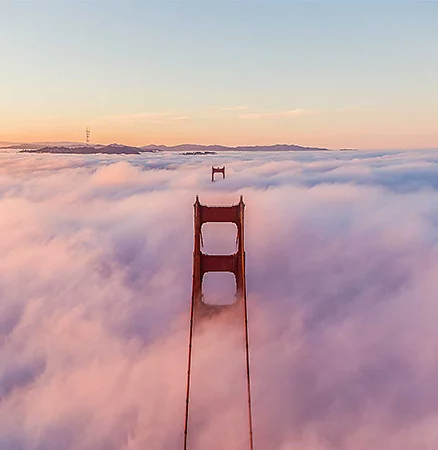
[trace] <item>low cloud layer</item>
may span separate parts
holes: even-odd
[[[182,448],[193,241],[193,203],[197,193],[203,203],[233,204],[243,194],[246,206],[247,287],[249,304],[255,449],[286,450],[367,450],[371,449],[434,450],[438,445],[438,333],[436,329],[438,276],[438,152],[406,152],[230,153],[199,157],[170,154],[146,154],[140,157],[0,154],[0,450],[176,450]],[[241,330],[226,330],[223,325],[214,324],[196,340],[189,450],[247,450],[244,373]],[[217,251],[232,235],[220,229],[206,234],[209,247]],[[227,165],[227,178],[211,184],[211,165]]]

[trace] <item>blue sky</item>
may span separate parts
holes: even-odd
[[[102,142],[122,141],[135,144],[188,142],[238,144],[293,142],[306,145],[369,147],[373,148],[438,146],[438,2],[432,2],[285,2],[212,2],[181,2],[35,1],[29,2],[9,1],[1,3],[0,40],[2,47],[0,78],[0,140],[36,140],[65,139],[82,140],[85,126],[91,124],[94,141]]]

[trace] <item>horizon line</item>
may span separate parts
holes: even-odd
[[[358,147],[335,147],[337,148],[312,145],[304,145],[292,143],[281,143],[277,142],[272,144],[243,144],[236,145],[214,144],[193,143],[185,142],[177,144],[167,145],[169,144],[159,144],[153,143],[142,145],[131,145],[118,142],[113,142],[108,144],[96,143],[89,144],[90,147],[97,146],[119,145],[141,149],[145,147],[160,147],[173,148],[183,146],[217,147],[236,149],[244,147],[264,147],[287,146],[297,146],[297,147],[333,150],[370,151],[392,151],[423,150],[438,150],[438,145],[435,147],[400,147],[396,148],[392,147],[374,147],[370,148]],[[28,144],[31,145],[54,145],[67,146],[70,144],[86,146],[86,143],[81,141],[73,141],[63,140],[61,141],[0,141],[0,145],[4,145],[3,149],[6,149],[11,146],[24,145]]]

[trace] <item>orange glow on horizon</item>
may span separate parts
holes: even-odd
[[[335,134],[279,133],[274,136],[260,136],[256,133],[245,135],[240,135],[232,132],[225,135],[221,133],[202,133],[184,134],[158,133],[143,135],[124,132],[106,131],[108,132],[96,131],[91,128],[91,143],[107,145],[113,143],[136,146],[153,145],[164,145],[171,146],[183,144],[212,145],[220,145],[232,147],[241,146],[265,146],[279,144],[291,144],[309,147],[369,149],[403,149],[438,148],[438,132],[419,135],[381,134],[356,134],[351,133],[339,136]],[[34,133],[27,132],[10,135],[0,136],[0,142],[15,143],[48,142],[85,142],[85,128],[82,134],[76,132]]]
[[[37,122],[23,120],[18,123],[11,118],[5,117],[0,142],[85,142],[85,131],[88,124],[91,128],[91,143],[104,144],[118,143],[127,145],[140,146],[153,144],[170,146],[182,144],[241,146],[285,144],[292,144],[311,147],[373,149],[438,148],[438,130],[432,120],[424,120],[408,121],[409,117],[391,118],[393,123],[383,123],[381,113],[369,114],[346,114],[341,117],[328,114],[317,116],[311,116],[290,120],[253,120],[225,119],[210,117],[204,119],[197,117],[185,120],[177,120],[171,123],[135,123],[127,122],[71,120],[57,118],[45,121]]]

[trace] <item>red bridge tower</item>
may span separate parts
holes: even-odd
[[[214,182],[214,177],[215,173],[222,173],[223,177],[224,180],[225,178],[225,166],[221,167],[223,168],[217,167],[212,166],[212,177],[211,181]]]
[[[226,315],[241,318],[244,330],[248,410],[249,449],[253,450],[252,413],[250,381],[248,321],[246,294],[245,258],[244,239],[244,204],[242,195],[238,204],[230,206],[208,206],[200,204],[198,196],[194,205],[194,238],[192,294],[190,323],[187,379],[186,406],[184,436],[184,450],[187,450],[188,423],[190,406],[191,370],[192,360],[192,345],[196,327],[206,319]],[[210,255],[202,252],[202,238],[201,229],[203,224],[208,222],[223,223],[230,222],[237,225],[237,251],[229,255]],[[218,305],[206,304],[203,300],[203,293],[202,284],[204,275],[209,272],[230,272],[234,274],[236,283],[236,299],[234,303],[227,305]]]

